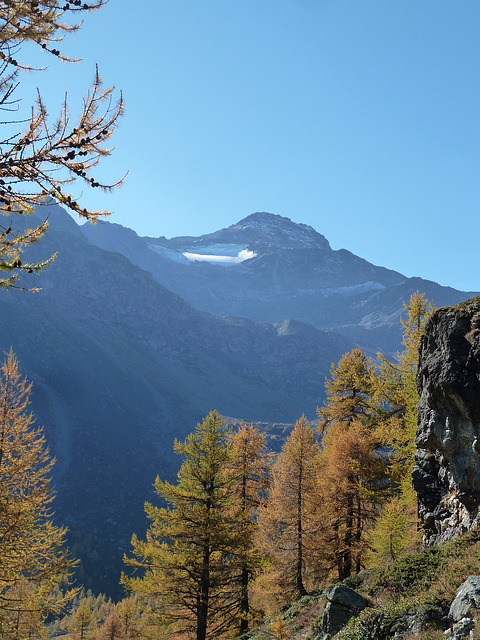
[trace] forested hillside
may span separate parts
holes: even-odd
[[[43,289],[34,295],[12,289],[1,297],[0,351],[15,350],[22,371],[33,383],[32,408],[40,425],[44,425],[52,453],[57,459],[54,477],[57,493],[56,510],[60,522],[69,526],[69,542],[81,559],[82,577],[88,587],[117,592],[123,552],[128,548],[133,522],[138,531],[144,526],[141,498],[148,499],[155,474],[172,481],[179,466],[169,445],[175,437],[182,438],[215,406],[225,416],[254,421],[293,423],[303,412],[312,419],[324,396],[323,381],[332,363],[353,346],[347,339],[330,332],[322,332],[302,322],[286,321],[275,326],[237,318],[219,318],[196,310],[154,281],[152,277],[118,254],[96,248],[86,241],[77,225],[59,206],[48,207],[50,230],[44,240],[31,248],[30,257],[40,259],[62,247],[53,266],[34,279]],[[40,218],[30,216],[29,224]]]
[[[251,425],[242,424],[234,431],[225,426],[219,413],[213,410],[184,441],[175,440],[174,451],[182,457],[176,485],[157,477],[155,484],[156,499],[144,505],[150,524],[146,537],[133,533],[131,552],[125,554],[126,569],[120,581],[133,595],[115,606],[103,604],[103,614],[93,595],[74,600],[64,621],[53,626],[51,631],[72,637],[89,632],[90,637],[132,638],[141,633],[146,638],[169,637],[228,638],[248,631],[262,616],[315,591],[333,579],[344,580],[379,562],[392,561],[414,548],[418,540],[415,497],[411,488],[416,397],[414,380],[418,342],[430,307],[419,293],[411,299],[404,328],[404,351],[397,364],[383,358],[380,370],[357,348],[343,355],[331,369],[325,404],[318,411],[319,425],[316,433],[301,416],[276,457],[269,452],[266,435]],[[13,457],[25,457],[32,446],[19,437],[25,404],[20,403],[20,411],[7,420],[13,430]],[[11,392],[22,398],[24,387],[14,363],[4,370],[3,404],[9,406]],[[54,563],[53,581],[45,582],[41,574],[23,585],[15,580],[15,590],[44,588],[56,582],[69,565]],[[35,468],[51,469],[38,444],[34,462],[27,465],[26,474],[34,478]],[[16,612],[19,623],[40,633],[43,619]],[[49,593],[54,602],[73,597],[57,589]],[[9,630],[12,620],[7,606],[3,612],[4,628]],[[49,610],[49,605],[38,600],[38,610]],[[48,503],[48,497],[40,498],[39,506]],[[58,552],[55,543],[48,557]]]
[[[124,111],[123,93],[103,84],[96,61],[83,98],[74,79],[68,92],[62,71],[81,61],[65,49],[63,40],[109,0],[0,0],[0,291],[0,607],[1,640],[267,640],[396,640],[480,637],[477,612],[480,607],[480,426],[480,298],[463,302],[470,294],[377,266],[344,249],[332,250],[327,239],[312,227],[261,211],[207,235],[151,238],[103,221],[110,212],[85,204],[85,192],[106,193],[121,185],[129,169],[100,164],[112,154],[111,139]],[[169,29],[158,17],[161,3],[152,3],[147,16],[124,9],[124,36],[110,24],[83,43],[87,53],[113,32],[121,48],[113,59],[141,102],[128,152],[135,179],[133,210],[156,209],[147,189],[165,190],[167,169],[177,164],[186,122],[175,133],[174,114],[193,104],[202,140],[201,160],[189,177],[183,173],[176,198],[192,192],[196,169],[205,185],[214,174],[219,190],[222,180],[204,159],[211,146],[232,175],[230,136],[255,131],[256,154],[249,149],[245,168],[259,155],[262,170],[268,165],[256,141],[262,127],[239,111],[213,145],[208,138],[208,121],[219,122],[212,108],[217,99],[203,86],[202,65],[232,105],[239,105],[240,83],[230,92],[234,58],[249,58],[248,82],[255,74],[260,46],[276,29],[271,13],[262,34],[260,13],[245,20],[259,29],[253,38],[239,38],[231,61],[227,52],[229,35],[217,30],[224,70],[206,62],[192,44],[195,29],[207,46],[213,45],[207,5],[169,41],[179,55],[187,44],[187,100],[172,106],[164,131],[173,130],[173,154],[166,153],[156,134],[168,89],[152,110],[156,123],[145,129],[147,99],[165,79],[177,56],[153,56],[146,33],[153,25],[156,42],[167,40]],[[343,193],[347,167],[357,154],[363,164],[374,148],[363,131],[360,148],[346,153],[339,130],[355,133],[334,104],[321,138],[323,161],[287,141],[292,117],[277,123],[264,147],[284,145],[292,169],[281,174],[300,191],[302,178],[296,166],[305,155],[318,201],[330,166],[339,165]],[[252,103],[274,121],[277,107],[265,109],[256,94],[276,76],[275,101],[289,72],[286,64],[277,75],[269,62],[267,74],[261,72]],[[396,187],[385,186],[392,211],[398,181],[406,178],[397,159],[402,147],[385,134]],[[34,80],[42,73],[51,80],[46,96],[62,95],[53,116]],[[330,92],[323,76],[320,102],[292,94],[291,106],[307,104],[317,111]],[[463,174],[435,165],[431,170],[467,187]],[[309,114],[308,145],[314,153],[316,124]],[[404,211],[400,222],[389,233],[415,227]],[[453,192],[454,211],[465,212],[469,206]],[[340,58],[348,38],[322,61]],[[289,23],[277,52],[281,55],[294,25]],[[368,197],[381,201],[378,175]],[[332,128],[336,133],[330,153],[322,147]],[[408,172],[422,174],[408,149]],[[416,206],[423,215],[426,207],[415,184]],[[418,150],[428,141],[410,129]],[[428,111],[432,129],[446,131]],[[208,114],[202,110],[202,93],[209,94]],[[218,15],[241,7],[218,5]],[[360,83],[355,82],[355,105],[360,106]],[[146,42],[149,57],[134,58]],[[443,154],[456,157],[457,140]],[[308,55],[306,66],[316,68],[317,56]],[[184,169],[194,154],[190,147],[182,161]],[[417,73],[423,86],[433,73]],[[460,303],[457,307],[433,311],[435,306]],[[366,208],[354,223],[360,232]],[[339,75],[346,90],[347,64]],[[345,202],[337,210],[344,225]],[[355,22],[355,37],[366,29]],[[131,42],[140,23],[141,38]]]
[[[325,398],[324,381],[333,363],[356,346],[348,338],[332,331],[321,331],[301,321],[286,319],[274,325],[238,318],[213,316],[195,309],[156,282],[151,275],[117,253],[98,248],[87,241],[81,229],[59,206],[51,205],[43,211],[49,215],[50,231],[42,241],[30,248],[31,259],[41,261],[61,248],[53,266],[37,276],[28,275],[29,284],[42,284],[41,292],[32,296],[13,289],[2,297],[0,348],[7,353],[13,347],[23,372],[33,383],[32,408],[40,425],[44,425],[52,454],[57,458],[54,480],[57,493],[56,510],[59,521],[69,527],[68,542],[82,562],[78,571],[87,588],[119,594],[117,580],[123,554],[128,548],[132,527],[140,533],[144,526],[141,495],[148,500],[154,475],[173,481],[179,465],[167,443],[184,436],[213,408],[237,421],[292,424],[303,414],[311,421]],[[277,452],[289,430],[268,428],[268,435],[277,437],[271,444]],[[28,224],[41,223],[39,214],[28,217]],[[393,315],[401,331],[397,301]]]
[[[7,353],[13,346],[23,373],[34,382],[31,404],[39,425],[44,425],[51,452],[57,459],[53,474],[57,496],[55,509],[58,523],[68,526],[67,542],[81,562],[76,573],[87,588],[120,596],[118,577],[132,531],[144,532],[143,500],[152,499],[152,481],[158,473],[163,480],[173,480],[180,464],[167,444],[186,435],[214,406],[222,415],[249,422],[293,424],[303,413],[309,420],[316,419],[316,409],[325,399],[324,380],[334,362],[353,349],[355,345],[339,333],[320,331],[301,321],[286,320],[274,326],[238,318],[221,318],[197,311],[153,280],[151,276],[120,255],[91,245],[73,220],[57,206],[48,207],[50,232],[42,241],[30,249],[31,258],[40,261],[62,247],[54,265],[32,281],[42,285],[42,291],[34,296],[13,290],[2,297],[0,347]],[[277,452],[290,429],[283,427],[281,433],[268,428],[269,445]]]

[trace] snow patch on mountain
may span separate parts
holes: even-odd
[[[170,249],[160,245],[149,245],[150,248],[164,257],[173,261],[187,264],[193,262],[207,262],[213,264],[219,264],[225,266],[239,264],[256,256],[256,253],[250,250],[243,245],[233,244],[216,243],[208,246],[196,246],[184,251]]]
[[[243,248],[236,256],[231,256],[208,254],[200,254],[185,252],[182,254],[191,261],[204,262],[227,265],[238,264],[256,256],[255,252]]]

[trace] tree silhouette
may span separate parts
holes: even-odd
[[[30,229],[26,220],[20,220],[18,216],[24,217],[35,208],[57,201],[81,218],[94,221],[107,211],[91,211],[81,206],[69,190],[76,183],[109,190],[120,183],[105,184],[93,174],[101,158],[110,154],[111,150],[106,146],[123,111],[122,97],[114,103],[112,89],[104,89],[97,68],[91,87],[83,101],[83,107],[79,117],[72,122],[66,98],[56,120],[52,121],[48,116],[46,107],[39,91],[35,105],[22,115],[20,100],[17,96],[23,71],[42,71],[29,61],[22,59],[22,45],[29,43],[37,46],[36,53],[43,51],[64,62],[76,62],[63,55],[57,47],[65,35],[80,28],[81,23],[71,21],[79,14],[98,9],[105,4],[104,0],[93,2],[42,0],[31,2],[20,2],[16,0],[0,0],[0,110],[5,111],[5,119],[0,124],[0,214],[7,219],[0,227],[0,269],[4,274],[0,286],[17,286],[20,273],[31,273],[47,266],[54,257],[33,263],[23,261],[21,255],[24,250],[42,237],[48,227],[48,220]]]

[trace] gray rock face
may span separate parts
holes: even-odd
[[[356,615],[368,605],[363,597],[354,590],[342,585],[337,585],[332,588],[326,593],[327,601],[328,601],[323,613],[320,627],[320,631],[314,640],[329,640],[345,626],[350,619]]]
[[[454,624],[451,630],[451,634],[448,636],[449,640],[462,640],[466,638],[471,638],[470,633],[475,627],[475,623],[473,619],[467,618],[463,618]]]
[[[420,394],[418,427],[416,439],[417,450],[415,467],[412,476],[414,487],[418,494],[420,515],[424,530],[424,541],[430,545],[446,541],[465,531],[471,530],[479,524],[480,486],[480,298],[475,298],[454,308],[441,309],[434,313],[422,338],[417,382]]]
[[[421,632],[429,628],[433,624],[441,628],[445,628],[448,623],[446,619],[445,612],[439,607],[425,607],[421,606],[419,609],[404,614],[396,620],[390,631],[394,633],[391,636],[392,640],[407,640],[419,636]]]
[[[452,621],[457,622],[468,616],[473,608],[479,608],[480,604],[480,576],[470,576],[457,590],[455,598],[450,606],[449,617]]]

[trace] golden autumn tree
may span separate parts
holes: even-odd
[[[122,577],[123,584],[135,593],[154,602],[153,608],[161,631],[167,629],[174,635],[199,640],[218,638],[224,633],[238,626],[239,599],[237,579],[243,547],[243,529],[239,524],[232,491],[233,477],[227,472],[231,459],[231,446],[227,441],[228,431],[217,411],[212,411],[183,444],[175,440],[174,450],[184,456],[176,485],[156,479],[155,490],[169,505],[163,509],[147,503],[145,508],[151,523],[145,542],[133,537],[134,558],[126,559],[127,564],[142,571],[144,576]]]
[[[413,547],[419,538],[412,524],[416,524],[404,502],[398,496],[394,496],[383,506],[382,511],[370,533],[369,542],[371,549],[371,557],[374,564],[393,562],[398,558],[405,554],[408,549]]]
[[[272,454],[267,450],[266,436],[253,426],[242,423],[238,429],[227,438],[231,446],[231,458],[228,464],[227,473],[233,479],[232,487],[234,506],[242,532],[242,541],[243,547],[238,548],[239,562],[238,589],[240,623],[239,627],[240,633],[247,632],[251,615],[251,608],[249,594],[251,579],[261,564],[261,557],[255,545],[256,521],[259,509],[265,502],[266,494],[270,481]]]
[[[388,455],[381,455],[380,450],[383,443],[383,424],[389,413],[389,405],[379,391],[379,379],[373,362],[358,348],[342,356],[338,364],[331,367],[331,376],[326,382],[327,399],[324,406],[317,411],[320,419],[319,429],[323,436],[322,444],[321,487],[319,498],[328,507],[329,521],[325,528],[322,544],[325,559],[329,558],[330,566],[336,566],[339,579],[343,579],[360,570],[367,550],[367,531],[373,524],[380,502],[385,499],[387,471],[389,464]]]
[[[419,399],[416,381],[418,362],[418,352],[422,333],[426,323],[434,309],[433,305],[426,299],[423,293],[416,292],[411,296],[408,304],[404,304],[407,318],[401,320],[404,332],[402,342],[404,349],[398,356],[397,362],[393,363],[383,358],[382,363],[381,377],[389,398],[391,409],[391,416],[386,424],[387,441],[395,453],[392,463],[392,473],[394,478],[400,486],[400,492],[406,504],[416,502],[416,496],[411,483],[411,473],[414,465],[415,439],[417,424],[417,406]]]
[[[259,538],[265,551],[269,551],[275,564],[280,570],[280,583],[284,594],[287,598],[306,595],[308,586],[315,572],[316,538],[318,531],[318,523],[315,511],[320,450],[313,431],[304,416],[298,420],[285,443],[272,468],[272,481],[266,506],[261,509],[258,522],[259,526]]]
[[[0,213],[5,221],[0,227],[0,269],[4,274],[0,286],[16,286],[20,273],[31,273],[45,267],[52,259],[47,257],[43,262],[31,263],[22,260],[22,251],[43,236],[49,226],[47,221],[30,229],[23,219],[33,209],[56,200],[81,218],[94,221],[108,212],[87,210],[79,204],[70,190],[74,184],[108,190],[119,184],[104,184],[94,173],[101,158],[111,153],[107,145],[123,109],[122,99],[113,102],[112,89],[104,89],[97,69],[91,87],[84,99],[80,114],[75,120],[71,119],[66,98],[56,119],[51,121],[39,91],[35,105],[28,105],[23,115],[19,93],[23,72],[41,72],[38,59],[49,55],[54,61],[77,62],[64,56],[58,47],[64,36],[80,28],[82,14],[98,9],[105,4],[105,0],[98,0],[91,2],[48,0],[29,2],[17,0],[0,0],[0,109],[6,114],[0,123]],[[34,62],[25,57],[25,52],[36,57]],[[15,117],[7,117],[15,110]]]
[[[389,413],[383,423],[382,437],[390,452],[390,472],[393,494],[371,535],[374,561],[393,560],[413,547],[420,541],[417,512],[417,496],[412,486],[411,475],[414,466],[415,440],[417,425],[417,406],[419,399],[416,382],[419,343],[424,327],[434,308],[423,293],[416,292],[411,296],[408,304],[404,304],[406,318],[402,320],[404,349],[398,356],[396,362],[391,362],[381,356],[381,368],[379,376],[379,390],[389,408]]]
[[[97,621],[91,609],[86,602],[82,602],[72,614],[69,626],[69,630],[72,640],[91,640],[97,628]]]
[[[137,638],[147,638],[147,626],[142,605],[136,596],[132,595],[121,600],[115,607],[116,613],[121,623],[121,627],[125,640],[134,640]]]
[[[39,620],[44,613],[57,612],[71,595],[63,596],[53,593],[54,586],[62,582],[72,566],[64,547],[65,530],[52,523],[50,507],[53,497],[49,478],[53,463],[48,454],[42,430],[34,426],[34,419],[28,408],[31,386],[20,374],[15,356],[11,352],[1,367],[0,390],[0,624],[1,638],[16,638],[16,628],[22,624],[29,624],[35,614]]]
[[[379,418],[378,413],[380,409],[375,397],[376,381],[376,374],[374,364],[360,349],[353,349],[352,351],[343,355],[337,365],[333,364],[330,371],[330,376],[325,383],[327,399],[325,405],[317,410],[320,421],[319,427],[320,433],[332,423],[342,423],[347,426],[357,419],[367,426],[376,424]]]
[[[118,615],[114,609],[104,621],[96,635],[96,640],[125,640],[125,636],[123,630],[121,621]]]
[[[318,498],[326,515],[321,536],[319,540],[319,549],[328,568],[335,568],[341,581],[364,568],[364,559],[368,550],[369,537],[368,532],[379,512],[379,507],[384,500],[387,487],[385,483],[387,471],[386,459],[376,452],[376,437],[369,432],[359,420],[356,419],[347,426],[342,423],[335,423],[330,426],[322,441],[322,452],[319,479]]]

